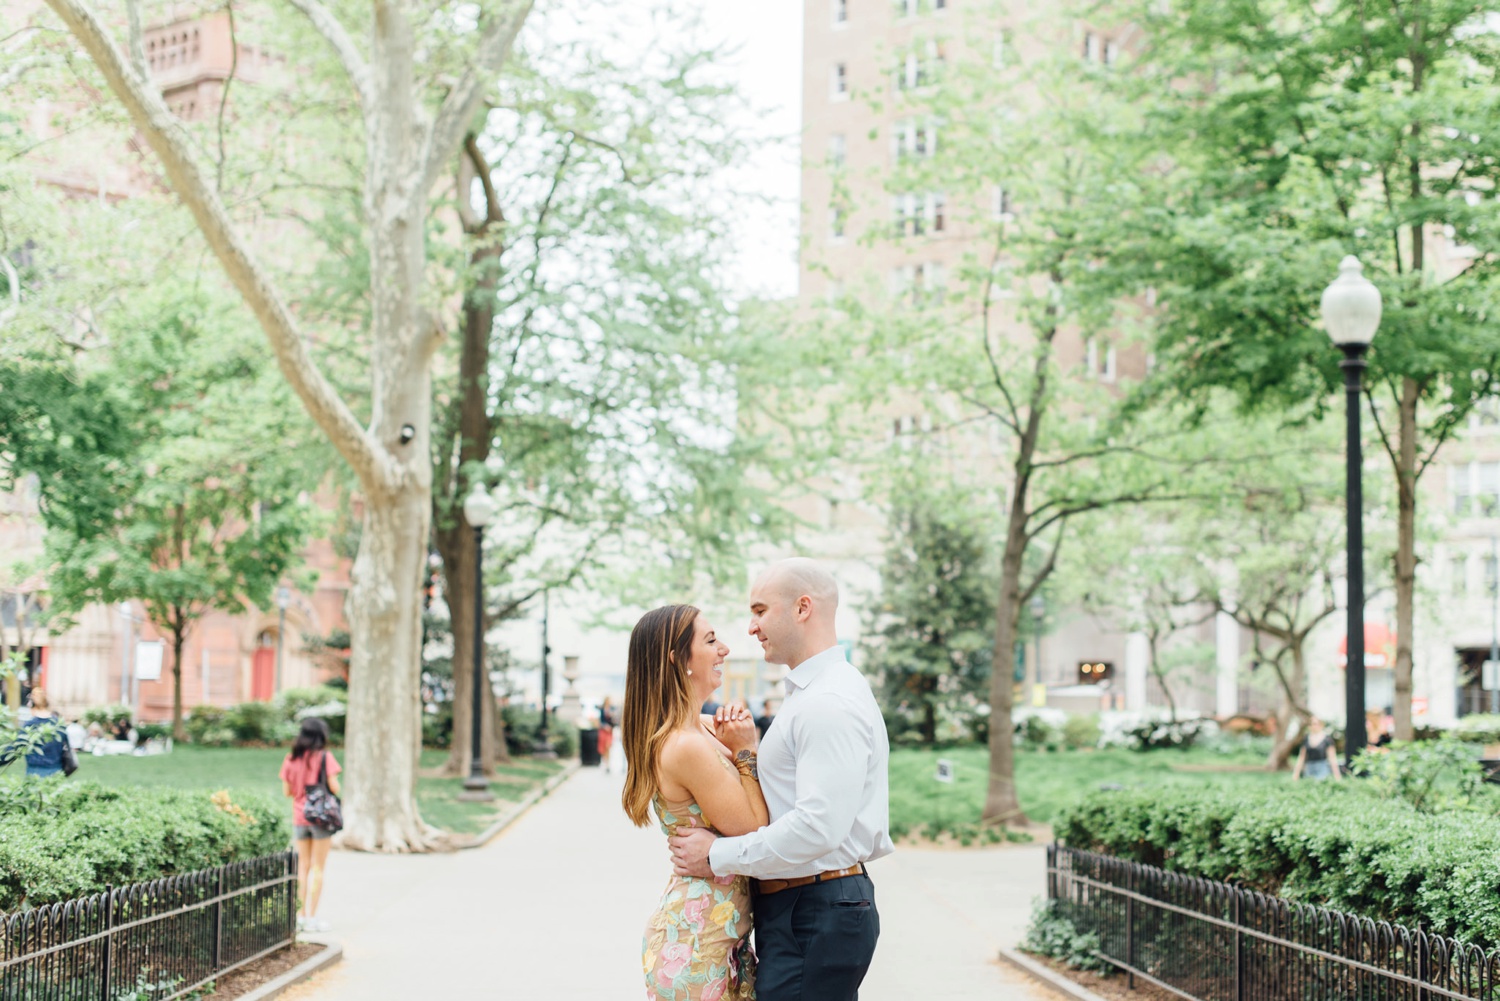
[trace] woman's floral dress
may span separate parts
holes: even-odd
[[[643,963],[648,1001],[753,1001],[755,957],[748,940],[752,925],[749,880],[744,876],[716,877],[710,880],[672,876],[658,906],[648,921],[643,938]],[[658,795],[653,802],[664,833],[671,835],[679,828],[710,827],[696,802],[670,803]]]

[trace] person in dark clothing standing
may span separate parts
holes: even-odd
[[[31,693],[32,717],[22,724],[23,737],[28,729],[51,728],[51,735],[44,739],[26,754],[26,776],[48,777],[63,772],[65,759],[69,754],[69,747],[65,729],[50,708],[46,692],[36,687]]]

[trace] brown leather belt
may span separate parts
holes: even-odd
[[[754,891],[762,895],[774,894],[784,890],[811,884],[835,880],[851,876],[868,874],[863,862],[844,869],[827,871],[814,875],[784,879],[757,879],[753,881]]]

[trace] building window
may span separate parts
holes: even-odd
[[[1118,60],[1118,44],[1112,40],[1106,40],[1103,45],[1103,54],[1102,52],[1103,63],[1107,66],[1113,66]]]
[[[946,228],[945,196],[941,194],[932,194],[927,197],[927,214],[933,233],[945,232]]]
[[[1466,556],[1454,555],[1449,562],[1449,586],[1450,594],[1454,597],[1465,597],[1468,592],[1468,581],[1467,577],[1468,561]]]
[[[833,0],[832,7],[832,20],[834,25],[842,25],[848,23],[848,0]]]
[[[927,302],[941,300],[946,288],[947,273],[944,267],[938,263],[908,264],[893,270],[891,277],[891,290],[895,299],[908,301],[911,305],[920,306]]]
[[[1485,462],[1476,464],[1477,487],[1476,492],[1476,514],[1485,517],[1493,517],[1500,513],[1500,462]]]
[[[933,9],[936,11],[941,11],[947,9],[948,4],[946,0],[932,0]]]
[[[829,135],[827,157],[829,166],[835,170],[841,170],[846,165],[847,155],[847,145],[845,136],[841,134]]]
[[[1461,517],[1500,517],[1500,462],[1472,462],[1451,467],[1449,477],[1451,510],[1454,515]]]
[[[845,63],[837,63],[832,67],[831,76],[831,96],[836,99],[848,97],[848,88],[847,67]]]
[[[1500,425],[1500,402],[1493,398],[1487,398],[1480,401],[1475,407],[1471,414],[1469,422],[1471,430],[1492,429]]]
[[[1113,344],[1102,343],[1097,338],[1089,340],[1087,347],[1087,362],[1091,376],[1105,382],[1113,382],[1116,378],[1116,349]]]
[[[1005,29],[997,29],[993,44],[992,55],[992,63],[994,68],[1001,69],[1005,67],[1007,60],[1007,42]]]
[[[918,119],[904,119],[896,123],[892,141],[894,158],[899,161],[916,158],[924,158],[933,155],[936,150],[936,127],[932,122]]]
[[[1009,221],[1013,219],[1013,215],[1010,192],[1002,186],[996,185],[993,190],[992,214],[995,221]]]
[[[945,52],[943,46],[933,39],[920,48],[908,51],[898,65],[896,75],[896,90],[912,90],[927,86],[936,80],[945,63]]]
[[[1086,61],[1093,62],[1098,61],[1100,57],[1100,38],[1092,32],[1085,32],[1083,40],[1083,57]]]
[[[1462,517],[1467,516],[1470,512],[1470,501],[1472,493],[1470,486],[1470,469],[1468,465],[1457,465],[1450,468],[1449,474],[1450,498],[1451,510],[1453,514]]]
[[[841,207],[835,206],[830,209],[830,238],[834,240],[840,240],[844,238],[846,229],[846,211]]]
[[[915,16],[918,11],[918,0],[893,0],[894,13],[897,18]]]

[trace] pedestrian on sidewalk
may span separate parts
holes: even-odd
[[[635,826],[645,826],[654,807],[664,834],[699,828],[731,835],[755,831],[770,819],[757,777],[757,736],[752,717],[744,707],[720,708],[717,718],[699,715],[698,708],[722,683],[724,661],[729,651],[696,607],[676,604],[648,612],[635,626],[629,644],[622,730],[627,769],[622,804]],[[642,963],[649,997],[661,1001],[753,1001],[755,961],[750,945],[750,886],[746,876],[715,877],[709,874],[672,876],[644,932]]]
[[[283,763],[280,773],[285,795],[293,799],[293,838],[298,857],[298,883],[301,906],[297,919],[298,930],[325,932],[330,930],[328,923],[316,916],[321,894],[333,831],[308,824],[304,811],[308,787],[322,781],[335,796],[339,795],[341,766],[328,750],[329,732],[326,722],[319,718],[311,717],[302,721],[298,737]]]
[[[758,577],[750,593],[750,634],[761,642],[767,663],[787,665],[787,694],[762,745],[759,773],[772,822],[763,829],[739,837],[720,837],[705,829],[682,830],[670,840],[677,875],[703,877],[752,876],[758,1001],[854,1001],[872,959],[879,932],[879,918],[866,863],[894,851],[889,833],[888,744],[884,723],[867,680],[846,660],[834,626],[839,592],[833,576],[813,561],[800,558],[776,563]]]
[[[605,696],[599,709],[598,744],[599,757],[604,771],[608,773],[611,769],[610,754],[612,748],[614,728],[617,724],[617,716],[610,696]]]

